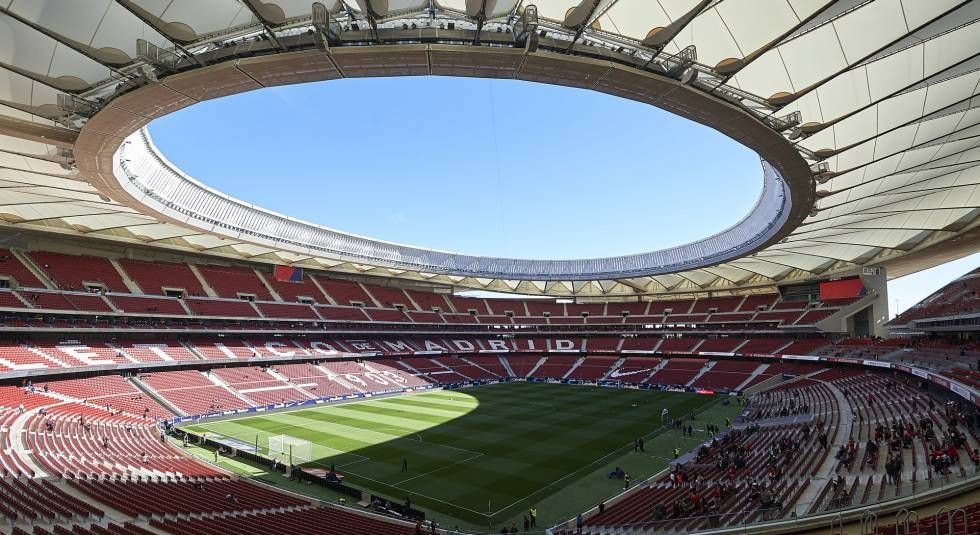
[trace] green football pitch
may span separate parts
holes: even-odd
[[[662,408],[672,416],[685,416],[714,404],[717,398],[704,395],[516,382],[452,391],[436,391],[232,419],[186,427],[190,430],[217,439],[221,436],[252,444],[257,442],[263,455],[270,436],[283,435],[309,440],[313,445],[310,466],[335,467],[348,483],[399,502],[407,496],[417,505],[476,526],[520,521],[530,505],[537,505],[542,523],[562,520],[618,492],[623,482],[609,479],[603,474],[621,465],[637,482],[665,468],[675,446],[685,452],[707,436],[699,431],[694,438],[682,438],[679,432],[660,429]],[[705,422],[720,423],[737,413],[737,406],[717,406],[696,418],[695,428],[702,428]],[[633,454],[633,440],[646,436],[645,454]]]

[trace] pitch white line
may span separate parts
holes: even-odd
[[[341,468],[372,460],[370,457],[362,456],[358,456],[362,458],[348,463],[341,464],[336,466],[337,468]]]
[[[481,453],[478,453],[472,456],[438,468],[398,482],[393,484],[395,486],[404,484],[408,482],[449,468],[453,466],[467,462],[485,455]]]
[[[449,502],[436,498],[389,483],[381,481],[349,471],[347,471],[348,474],[385,486],[397,489],[412,495],[416,496],[440,503],[481,516],[486,517],[488,513],[480,511],[477,511]]]
[[[441,448],[450,449],[466,453],[483,455],[482,453],[436,442],[426,442],[423,440],[416,440],[405,436],[401,436],[380,431],[342,424],[334,422],[328,422],[328,425],[342,427],[357,431],[372,433],[388,437],[397,440],[404,440]],[[412,433],[417,435],[427,430],[428,428],[417,431]],[[379,444],[371,444],[373,446]]]

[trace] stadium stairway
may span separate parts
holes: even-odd
[[[542,356],[529,371],[524,377],[532,377],[537,369],[547,362],[548,356]]]
[[[833,452],[848,442],[853,435],[854,427],[853,413],[849,410],[850,404],[842,391],[831,382],[823,381],[817,381],[829,388],[835,399],[837,410],[840,420],[837,428],[846,431],[836,433],[827,449],[828,452]],[[816,479],[824,478],[833,479],[838,461],[834,456],[828,454],[816,472]],[[809,485],[798,499],[797,503],[817,503],[824,489],[821,485]]]
[[[200,271],[194,263],[188,263],[187,265],[192,274],[193,274],[201,286],[202,289],[207,297],[216,298],[220,296],[218,294]]]
[[[446,370],[466,379],[467,380],[472,381],[475,377],[471,377],[464,372],[464,370],[450,366],[443,362],[437,357],[430,358],[430,360],[437,364],[441,366]]]
[[[187,416],[188,414],[175,405],[148,385],[140,380],[135,376],[134,376],[127,379],[135,388],[144,393],[152,399],[178,416]]]
[[[57,289],[58,287],[48,275],[34,263],[32,259],[28,256],[24,250],[9,249],[10,254],[20,261],[27,270],[32,274],[48,289]]]
[[[621,367],[626,360],[626,359],[620,356],[613,364],[599,379],[599,381],[605,380],[613,373]]]
[[[575,370],[585,362],[585,357],[579,357],[572,365],[562,377],[563,380],[568,378]]]
[[[506,371],[509,377],[515,377],[517,376],[513,369],[511,368],[510,364],[507,359],[501,356],[497,356],[498,360]]]
[[[365,393],[365,390],[362,389],[355,383],[348,381],[341,376],[339,376],[335,373],[320,365],[316,365],[315,368],[327,377],[333,377],[336,382],[353,392]]]
[[[699,379],[714,367],[717,361],[712,360],[708,360],[698,373],[689,381],[685,384],[686,388],[690,386]],[[703,339],[701,343],[704,343]]]
[[[247,407],[253,407],[258,405],[246,396],[238,391],[216,374],[212,373],[208,373],[203,375],[215,385],[225,389],[231,394],[245,403]]]
[[[738,391],[741,391],[757,377],[769,368],[769,364],[760,364],[746,379],[734,389]]]
[[[117,272],[122,281],[131,294],[138,295],[145,294],[139,286],[129,275],[121,265],[117,259],[107,258],[110,264]]]
[[[746,339],[731,350],[734,353],[739,353],[740,350],[746,345],[750,343],[750,339]]]
[[[450,377],[453,373],[470,381],[474,379],[467,375],[463,370],[454,368],[441,361],[437,355],[429,359],[434,363],[442,367],[445,371],[450,373]]]
[[[422,372],[418,369],[413,366],[408,362],[404,360],[399,360],[398,364],[404,368],[410,373],[418,377],[426,377],[427,375]]]
[[[317,279],[317,278],[311,275],[308,278],[311,283],[320,293],[328,305],[336,306],[340,304],[330,295],[326,291]]]
[[[460,356],[459,359],[464,362],[470,365],[482,370],[488,374],[493,377],[498,377],[498,375],[485,367],[480,365],[472,360],[463,356]]]
[[[16,418],[10,425],[8,431],[8,435],[10,438],[10,453],[18,458],[17,460],[28,468],[29,473],[33,473],[36,477],[43,477],[47,474],[34,457],[30,449],[25,446],[24,442],[21,438],[27,433],[27,428],[30,421],[41,408],[41,405],[25,412]]]
[[[316,397],[296,385],[287,377],[270,367],[266,371],[269,375],[278,380],[288,384],[292,387],[292,389],[298,392],[300,399],[304,398],[311,399],[316,399]]]
[[[197,358],[203,360],[209,360],[207,355],[203,354],[198,348],[191,343],[185,340],[181,340],[181,345],[189,351],[193,355]]]
[[[821,367],[813,371],[806,373],[799,374],[789,379],[784,379],[782,374],[777,374],[767,380],[752,386],[751,392],[746,392],[743,394],[757,393],[761,391],[767,391],[778,385],[781,388],[785,388],[795,383],[803,381],[825,372],[830,368],[825,368]],[[768,385],[765,388],[759,389],[759,385]],[[777,379],[773,384],[768,382],[773,379]]]
[[[265,287],[272,297],[274,301],[282,302],[286,302],[276,290],[269,282],[261,271],[257,269],[253,269],[256,276],[263,286]]]

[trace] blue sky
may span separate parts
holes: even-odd
[[[588,91],[507,80],[426,77],[383,79],[352,79],[269,89],[203,103],[154,122],[150,129],[156,143],[180,168],[211,186],[270,209],[346,231],[392,241],[466,253],[533,258],[574,258],[634,253],[697,240],[735,223],[750,210],[761,189],[761,168],[756,154],[710,129],[649,106]]]
[[[260,90],[202,103],[152,122],[150,130],[156,144],[179,167],[204,183],[249,202],[302,219],[379,239],[465,253],[530,258],[576,258],[624,254],[657,249],[696,240],[732,225],[748,212],[760,192],[761,172],[758,155],[713,130],[647,105],[588,91],[509,80],[417,77],[378,79],[350,79]],[[895,281],[890,287],[892,309],[907,307],[980,262],[980,254],[968,259]]]

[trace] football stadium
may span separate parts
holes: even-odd
[[[554,535],[729,534],[972,535],[980,528],[980,1],[940,0],[0,0],[0,533],[14,535],[200,534],[375,535],[549,534]],[[427,226],[436,241],[403,233]]]

